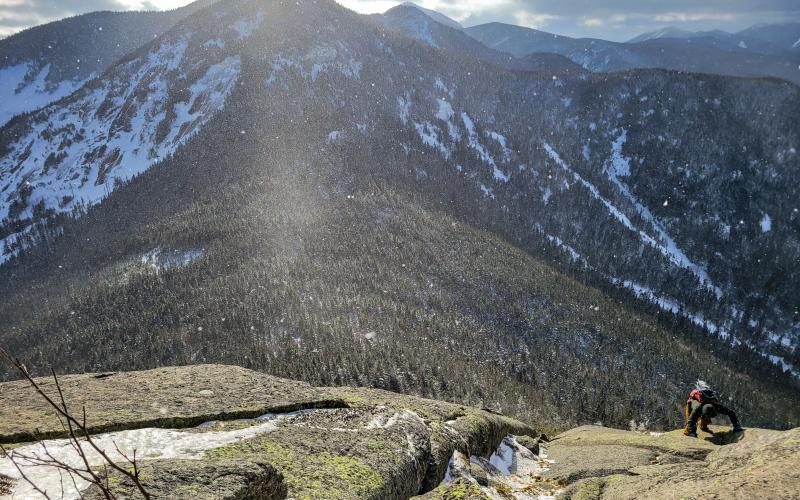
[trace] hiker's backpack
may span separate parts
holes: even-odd
[[[688,401],[695,400],[703,404],[718,402],[718,398],[715,392],[711,389],[695,389],[691,391]]]

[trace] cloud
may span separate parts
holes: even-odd
[[[661,23],[674,23],[678,22],[683,23],[705,21],[735,21],[740,18],[740,15],[735,13],[711,12],[668,12],[654,16],[654,21]]]
[[[643,32],[676,24],[685,29],[719,29],[737,31],[752,24],[786,21],[800,21],[800,1],[795,0],[525,0],[415,0],[420,6],[438,11],[468,26],[493,21],[524,25],[570,36],[595,37],[616,40],[626,40]],[[82,13],[99,10],[136,10],[171,9],[187,4],[191,0],[0,0],[0,35],[7,34],[32,25]],[[336,0],[345,6],[362,13],[384,12],[403,0]]]
[[[606,23],[603,19],[595,17],[590,17],[592,18],[586,18],[581,21],[581,25],[588,27],[597,27],[602,26]]]
[[[517,24],[523,26],[531,28],[542,28],[547,26],[552,21],[559,19],[560,16],[549,14],[543,14],[520,9],[514,12],[513,16]]]

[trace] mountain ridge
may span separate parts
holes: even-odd
[[[6,94],[2,96],[4,103],[0,111],[0,124],[5,124],[16,115],[36,110],[72,93],[93,78],[99,76],[119,58],[163,33],[180,20],[211,4],[213,0],[196,0],[190,4],[170,11],[152,12],[95,12],[76,16],[29,28],[0,40],[0,86]]]

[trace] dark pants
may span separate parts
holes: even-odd
[[[696,433],[697,429],[697,423],[701,416],[712,418],[718,415],[724,415],[728,416],[733,427],[738,427],[739,425],[738,419],[734,411],[718,403],[710,403],[702,404],[697,401],[693,400],[689,403],[692,405],[687,424],[687,428],[690,433]]]

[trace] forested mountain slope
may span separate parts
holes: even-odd
[[[238,0],[208,7],[115,64],[102,78],[61,101],[0,129],[0,191],[7,208],[8,262],[0,268],[2,343],[36,367],[89,371],[224,360],[314,382],[362,384],[482,404],[559,427],[578,422],[626,423],[632,418],[658,426],[678,423],[684,388],[697,377],[714,380],[750,422],[787,427],[798,422],[798,380],[762,356],[766,354],[798,367],[796,302],[797,198],[798,87],[784,82],[676,74],[660,70],[596,76],[513,71],[418,43],[330,2],[269,2]],[[632,313],[629,306],[644,312],[649,301],[660,320]],[[66,217],[102,200],[76,221]],[[755,267],[768,249],[770,261]]]
[[[164,12],[94,12],[34,27],[0,40],[0,126],[16,115],[32,111],[70,94],[92,78],[99,76],[122,56],[161,35],[181,19],[210,4],[214,0],[198,0],[184,7]]]

